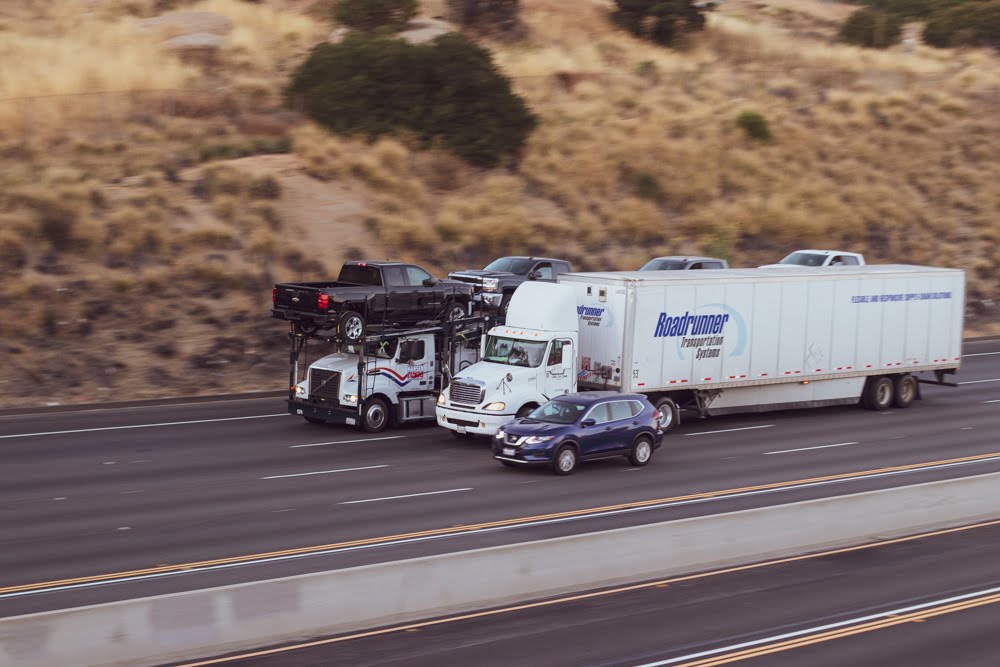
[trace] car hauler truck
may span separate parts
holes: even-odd
[[[367,432],[380,432],[390,425],[435,419],[435,401],[449,374],[462,370],[479,359],[480,339],[488,318],[472,317],[406,330],[389,330],[353,343],[334,336],[327,337],[305,333],[293,324],[290,328],[290,388],[287,404],[289,413],[301,416],[310,423],[337,423],[359,426]],[[332,351],[308,364],[309,343],[317,343]],[[299,378],[299,369],[306,365],[304,376]]]
[[[660,411],[661,426],[667,431],[679,422],[679,409],[693,410],[702,416],[741,411],[757,411],[858,402],[872,410],[908,407],[919,395],[919,382],[949,385],[945,377],[958,371],[961,359],[965,276],[961,270],[901,265],[801,269],[792,273],[779,269],[750,269],[661,272],[568,273],[559,277],[558,284],[526,283],[518,288],[510,304],[507,323],[492,328],[483,344],[483,359],[456,376],[438,398],[437,423],[457,433],[492,434],[498,427],[558,394],[577,390],[606,389],[647,394]]]

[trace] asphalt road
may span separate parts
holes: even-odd
[[[851,406],[689,421],[674,432],[647,468],[633,469],[624,459],[589,464],[569,478],[557,478],[542,470],[507,470],[491,460],[484,442],[458,440],[436,427],[408,428],[370,436],[344,427],[311,425],[285,414],[280,398],[0,416],[0,452],[4,471],[0,497],[0,616],[288,575],[834,495],[1000,470],[1000,341],[968,342],[958,388],[924,386],[924,400],[909,409],[874,413]]]
[[[907,665],[914,667],[994,667],[1000,648],[1000,568],[1000,520],[992,524],[844,550],[570,596],[460,616],[246,652],[217,659],[187,662],[186,667],[214,664],[235,667],[307,667],[322,665],[434,667],[442,665],[581,667],[710,667],[729,664],[776,667],[819,667]]]

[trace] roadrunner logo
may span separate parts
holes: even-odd
[[[581,305],[577,307],[578,316],[582,325],[599,327],[602,326],[611,326],[613,322],[612,313],[606,307]]]

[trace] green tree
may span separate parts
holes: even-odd
[[[339,44],[319,44],[295,72],[286,91],[286,100],[295,107],[300,105],[307,115],[335,132],[348,135],[361,134],[371,138],[401,130],[414,134],[425,146],[440,144],[474,165],[495,166],[505,155],[519,151],[538,121],[496,67],[489,52],[459,33],[448,33],[426,44],[412,45],[401,40],[352,34]]]
[[[335,0],[333,7],[333,16],[336,21],[354,29],[370,32],[383,28],[393,31],[399,31],[412,19],[416,16],[418,8],[418,0]]]
[[[903,18],[898,15],[878,10],[865,8],[853,12],[841,28],[839,35],[840,40],[844,42],[870,48],[886,48],[899,42],[902,32]]]
[[[687,33],[703,30],[705,23],[705,18],[701,9],[696,6],[693,0],[615,0],[617,8],[611,15],[612,21],[637,36],[667,46],[676,46]]]
[[[516,33],[521,30],[520,13],[520,0],[447,0],[448,18],[452,22],[465,28],[488,34],[496,33],[508,35]]]
[[[984,46],[1000,49],[1000,0],[974,0],[935,13],[925,26],[923,34],[924,41],[933,46],[943,48],[961,46]]]

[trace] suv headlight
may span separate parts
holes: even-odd
[[[482,290],[485,292],[494,292],[498,289],[499,279],[495,278],[484,278],[482,284]]]
[[[482,408],[487,411],[498,411],[496,412],[503,411],[506,407],[505,402],[493,402]]]
[[[530,445],[541,444],[552,440],[554,436],[529,436],[525,441],[525,445]]]
[[[496,432],[494,437],[498,439],[502,439],[506,436],[505,430],[501,427]]]

